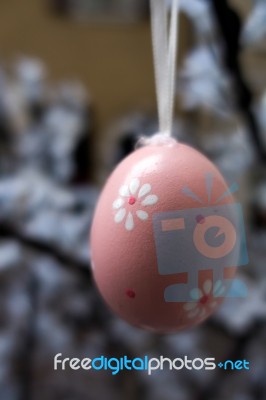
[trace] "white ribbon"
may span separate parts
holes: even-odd
[[[177,39],[178,27],[179,0],[172,0],[170,24],[168,21],[168,6],[166,0],[151,0],[151,18],[152,36],[154,60],[155,71],[156,89],[157,100],[159,119],[159,124],[160,132],[169,136],[172,134],[173,116],[174,107],[175,87],[176,61],[177,46],[178,38]]]

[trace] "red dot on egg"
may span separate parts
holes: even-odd
[[[133,298],[131,299],[135,298],[136,294],[132,289],[128,289],[126,290],[126,294],[129,298]]]
[[[200,299],[199,302],[200,304],[205,305],[208,301],[209,299],[207,295],[203,295]]]
[[[134,196],[130,196],[128,200],[128,202],[130,205],[134,205],[136,202],[136,198]]]
[[[199,214],[196,218],[197,223],[203,224],[205,221],[205,220],[204,216],[200,215]]]

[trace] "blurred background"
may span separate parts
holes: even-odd
[[[150,33],[148,0],[1,0],[0,7],[0,325],[0,400],[78,400],[82,399],[205,400],[266,400],[266,63],[266,0],[181,0],[181,17],[176,98],[175,136],[181,141],[188,143],[202,151],[220,168],[228,182],[236,181],[240,187],[238,198],[244,207],[250,264],[238,272],[249,288],[249,298],[226,301],[215,315],[198,328],[173,335],[155,335],[131,327],[109,312],[99,295],[91,278],[88,238],[93,212],[101,186],[110,172],[120,160],[132,151],[139,136],[156,132],[157,122]],[[98,355],[140,357],[144,355],[178,357],[214,357],[222,361],[228,359],[247,359],[251,365],[250,371],[165,371],[149,376],[139,371],[112,376],[109,372],[53,371],[53,358],[58,352],[70,357],[93,357]]]

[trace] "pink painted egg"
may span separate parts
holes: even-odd
[[[113,311],[133,325],[157,332],[172,332],[191,327],[201,322],[211,315],[219,306],[229,288],[230,279],[234,277],[238,263],[241,243],[237,233],[238,225],[238,209],[231,192],[217,168],[204,156],[189,146],[174,142],[170,145],[150,145],[137,150],[120,163],[109,178],[101,194],[94,216],[90,240],[93,274],[100,293]]]

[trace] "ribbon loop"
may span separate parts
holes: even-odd
[[[166,0],[151,0],[151,19],[152,37],[154,61],[155,72],[156,90],[160,132],[169,136],[172,134],[173,116],[174,107],[175,87],[176,61],[177,45],[178,40],[177,36],[178,28],[179,0],[172,0],[170,25],[168,21],[168,8]]]

